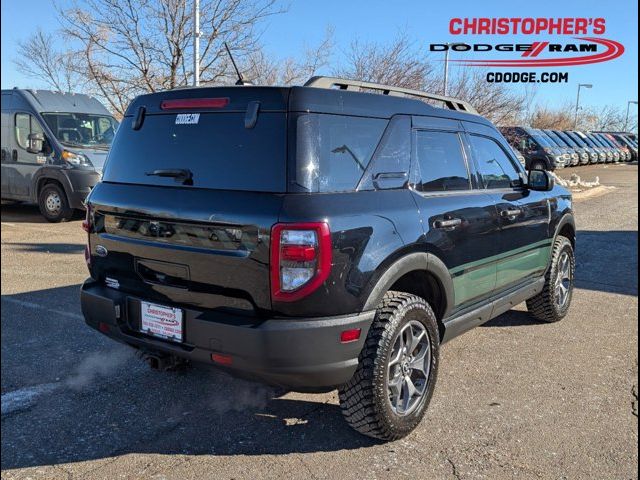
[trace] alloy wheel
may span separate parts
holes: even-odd
[[[395,340],[388,364],[388,396],[392,410],[399,416],[405,416],[411,414],[420,404],[426,390],[431,366],[431,341],[424,325],[418,321],[412,320],[403,327]]]

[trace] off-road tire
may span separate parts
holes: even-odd
[[[571,304],[573,289],[575,281],[575,259],[573,247],[569,239],[559,235],[554,242],[551,254],[551,264],[546,274],[544,288],[539,294],[526,301],[528,310],[536,319],[543,322],[552,323],[562,320],[566,315]],[[565,251],[569,256],[570,264],[571,280],[568,294],[569,296],[564,306],[560,307],[555,299],[555,286],[557,278],[559,274],[558,266],[558,262]]]
[[[54,223],[68,221],[73,217],[74,211],[69,205],[65,192],[58,184],[53,183],[49,183],[42,188],[38,196],[38,204],[41,213],[47,221]],[[55,198],[58,206],[55,211],[48,206],[48,202],[51,198]]]
[[[348,424],[358,432],[371,437],[387,441],[399,439],[410,433],[420,422],[428,406],[436,383],[439,359],[439,331],[436,318],[430,305],[423,299],[417,296],[400,292],[388,291],[379,306],[360,355],[358,368],[350,381],[339,388],[340,407]],[[416,320],[424,325],[431,344],[430,356],[431,364],[425,390],[414,411],[404,416],[397,415],[392,409],[388,391],[388,362],[396,339],[405,324]]]

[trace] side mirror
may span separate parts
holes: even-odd
[[[39,133],[33,133],[28,135],[28,145],[26,150],[30,153],[35,154],[42,153],[44,145],[45,140],[43,134]]]
[[[531,190],[538,191],[550,191],[554,188],[555,184],[555,180],[551,173],[547,171],[541,170],[530,170],[528,173],[528,177],[527,188]]]

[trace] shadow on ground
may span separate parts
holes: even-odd
[[[201,455],[252,455],[347,450],[367,447],[377,443],[352,431],[343,420],[334,397],[328,402],[301,399],[298,395],[279,396],[275,389],[250,382],[235,379],[223,373],[205,368],[192,368],[180,373],[159,373],[151,370],[134,357],[128,347],[120,346],[85,326],[78,305],[78,285],[2,296],[2,398],[18,402],[2,416],[2,469],[75,462],[134,453]],[[577,287],[586,289],[637,296],[637,231],[581,231],[578,235]],[[489,322],[486,326],[503,327],[525,325],[540,326],[523,311],[511,311]]]
[[[576,287],[582,289],[637,296],[638,292],[638,235],[637,231],[579,231],[577,235],[576,268]]]
[[[115,343],[84,325],[78,306],[78,285],[2,297],[2,377],[3,411],[7,400],[18,401],[2,415],[2,470],[113,457],[130,453],[236,455],[282,454],[301,452],[333,451],[366,447],[377,443],[352,431],[346,424],[335,401],[324,403],[325,396],[310,401],[302,400],[295,394],[283,397],[278,389],[234,378],[222,372],[204,367],[192,367],[182,372],[161,373],[151,370],[136,357],[130,348]]]
[[[65,243],[8,243],[5,245],[9,245],[19,252],[34,253],[43,253],[66,254],[76,254],[84,252],[85,244]]]
[[[12,204],[1,205],[1,222],[22,223],[35,223],[46,224],[50,223],[42,216],[37,206],[27,204],[16,203]],[[71,221],[83,220],[84,215],[84,211],[76,210]]]

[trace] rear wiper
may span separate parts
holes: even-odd
[[[154,176],[174,178],[176,181],[180,181],[184,185],[193,185],[193,181],[192,179],[193,175],[191,171],[187,169],[156,169],[156,170],[149,172],[144,173],[148,176]]]
[[[363,164],[354,153],[347,145],[343,145],[341,146],[336,148],[332,150],[331,149],[331,153],[345,153],[345,152],[349,154],[357,165],[363,172],[365,171],[365,167]]]

